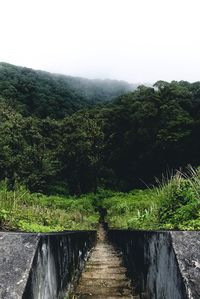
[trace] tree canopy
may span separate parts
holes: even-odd
[[[198,167],[200,163],[199,153],[200,149],[200,82],[191,83],[183,81],[178,82],[174,81],[170,82],[157,81],[153,87],[139,86],[134,92],[128,92],[113,99],[113,95],[103,99],[100,105],[94,103],[99,103],[99,98],[95,98],[93,105],[87,105],[90,101],[87,95],[87,101],[76,92],[70,94],[71,90],[66,88],[68,79],[56,75],[52,77],[48,74],[27,69],[21,69],[16,76],[16,67],[9,66],[10,79],[2,79],[7,67],[0,66],[0,179],[7,178],[11,189],[16,180],[24,184],[32,191],[49,193],[56,192],[69,192],[73,194],[81,194],[86,192],[95,191],[99,187],[107,187],[123,191],[154,182],[154,176],[160,176],[167,171],[191,164]],[[61,103],[67,103],[66,110],[62,107]],[[69,96],[70,102],[66,98],[62,94]],[[75,94],[78,99],[75,106]]]
[[[19,67],[5,63],[0,63],[0,96],[16,109],[24,116],[35,116],[41,118],[52,117],[50,118],[60,119],[77,111],[82,108],[84,108],[110,101],[116,97],[134,89],[135,86],[122,81],[112,80],[92,80],[81,78],[48,73],[43,71],[36,71],[29,68]]]

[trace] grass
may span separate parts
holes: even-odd
[[[6,186],[6,181],[0,183],[0,228],[4,230],[17,230],[33,232],[44,232],[70,230],[86,230],[97,229],[99,217],[98,211],[99,207],[103,207],[107,209],[107,214],[106,218],[110,227],[117,228],[155,230],[166,229],[189,230],[196,230],[200,229],[200,169],[195,170],[190,168],[187,174],[178,172],[167,180],[164,180],[156,187],[143,190],[134,190],[128,193],[115,192],[108,190],[101,190],[96,194],[87,194],[80,197],[70,196],[48,196],[41,194],[32,194],[22,187],[18,187],[15,191],[9,191]]]
[[[137,190],[127,193],[115,193],[109,197],[103,199],[103,204],[108,210],[107,219],[110,227],[117,228],[155,230],[169,229],[186,230],[196,230],[200,229],[200,169],[195,170],[190,167],[187,174],[177,171],[176,174],[160,182],[158,187],[142,190]]]
[[[161,183],[157,191],[157,195],[159,199],[158,216],[160,227],[166,229],[191,230],[200,229],[200,174],[199,169],[195,170],[190,167],[188,173],[186,174],[178,171],[175,175],[171,177],[167,183]]]
[[[99,216],[98,214],[94,209],[92,202],[92,195],[82,196],[78,198],[74,197],[47,196],[40,194],[32,194],[23,188],[21,187],[14,191],[8,191],[5,183],[2,183],[0,187],[0,227],[4,230],[17,230],[33,232],[45,232],[69,230],[88,230],[95,229],[97,225]]]
[[[156,222],[155,217],[157,209],[157,199],[155,196],[155,190],[147,189],[145,190],[134,190],[128,193],[113,193],[113,195],[103,200],[103,205],[107,210],[107,219],[109,226],[114,228],[145,229],[149,229],[149,225],[151,225],[151,229],[156,228]]]

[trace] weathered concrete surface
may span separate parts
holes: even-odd
[[[172,299],[182,299],[187,298],[186,290],[180,271],[172,244],[171,240],[170,233],[166,232],[154,232],[149,236],[145,233],[144,254],[144,262],[146,266],[146,289],[144,289],[144,293],[146,294],[146,298],[150,298],[157,299],[155,298]]]
[[[200,231],[184,231],[180,232],[176,232],[170,232],[172,239],[172,243],[179,267],[186,289],[188,298],[193,299],[200,299]]]
[[[96,232],[86,231],[77,231],[75,232],[69,232],[46,234],[9,233],[5,232],[0,233],[0,299],[50,299],[65,298],[66,291],[70,291],[70,288],[75,279],[77,279],[82,269],[89,250],[90,250],[94,243],[96,238]]]
[[[33,259],[38,245],[39,237],[37,234],[33,235],[17,233],[7,233],[1,232],[0,235],[0,298],[5,299],[17,299],[22,297],[27,281],[32,264]]]
[[[132,295],[132,291],[130,282],[126,275],[126,270],[122,264],[122,259],[120,255],[116,251],[111,244],[108,243],[102,226],[100,226],[99,232],[99,236],[98,241],[95,247],[92,251],[91,255],[82,274],[78,285],[75,291],[74,299],[84,298],[87,299],[98,299],[96,298],[106,299],[110,298],[115,299],[119,298],[126,299],[136,298],[139,299],[135,294],[134,298]]]
[[[70,291],[72,281],[78,277],[82,269],[88,253],[95,241],[96,232],[68,232],[56,234],[35,234],[13,233],[0,232],[0,299],[50,299],[63,298],[67,287]],[[118,250],[123,253],[124,264],[127,268],[129,277],[132,281],[132,286],[134,291],[139,294],[141,299],[200,299],[200,231],[179,232],[181,231],[163,232],[131,231],[123,230],[111,230],[108,234],[109,238]],[[94,252],[92,264],[88,264],[88,269],[93,271],[83,275],[89,291],[91,285],[97,289],[106,282],[107,286],[111,288],[120,287],[129,287],[129,283],[127,280],[119,282],[119,278],[124,277],[126,269],[121,266],[119,257],[110,245],[105,245],[96,248]],[[97,298],[103,298],[102,293],[94,296]],[[125,291],[124,298],[131,298]],[[115,262],[115,268],[109,264]],[[114,275],[116,279],[108,279]],[[80,298],[87,298],[86,294]],[[103,260],[98,259],[102,256]],[[95,297],[90,296],[91,299]]]
[[[191,282],[191,279],[186,286],[183,270],[183,267],[187,273],[187,267],[185,264],[186,258],[184,258],[177,238],[181,239],[180,232],[162,232],[140,231],[114,230],[110,230],[108,236],[113,243],[123,254],[124,263],[128,270],[128,274],[136,288],[136,292],[140,294],[141,298],[150,299],[182,299],[189,298],[198,299],[200,296],[188,297],[188,286]],[[196,284],[198,285],[199,276],[197,274],[197,269],[192,274]],[[193,245],[197,236],[193,232],[189,232],[191,240],[193,238]],[[191,257],[189,251],[186,259],[190,260],[189,265],[191,262]],[[185,242],[182,243],[182,250],[185,245],[185,251],[188,250]],[[180,266],[177,260],[182,261],[182,272]],[[200,250],[197,244],[196,251]],[[200,232],[197,237],[200,239]],[[179,248],[179,255],[176,249]],[[182,260],[178,257],[182,255]],[[199,257],[196,261],[200,261]],[[198,277],[196,281],[195,276]]]
[[[63,298],[69,294],[74,284],[78,278],[83,268],[88,253],[95,243],[96,237],[96,231],[72,231],[74,232],[59,233],[45,234],[41,235],[36,254],[35,255],[28,281],[25,291],[23,295],[23,299],[52,299]]]

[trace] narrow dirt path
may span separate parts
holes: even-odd
[[[115,299],[121,298],[124,299],[139,299],[140,297],[132,294],[130,282],[126,276],[126,268],[123,267],[121,258],[112,245],[109,244],[106,239],[105,232],[102,225],[100,225],[97,244],[93,250],[79,281],[79,283],[75,291],[74,299]]]

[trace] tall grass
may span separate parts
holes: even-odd
[[[80,229],[80,230],[87,229],[95,229],[98,222],[98,214],[94,209],[92,202],[92,195],[83,196],[79,198],[73,197],[47,196],[40,194],[32,194],[22,187],[18,187],[13,191],[9,191],[7,188],[6,182],[2,182],[0,188],[0,229],[5,230],[18,230],[34,232],[43,232],[58,231]]]
[[[153,230],[168,229],[189,230],[200,229],[200,169],[195,169],[190,166],[186,172],[176,171],[175,173],[162,178],[162,180],[157,182],[159,186],[144,190],[137,190],[127,193],[116,193],[111,197],[107,199],[104,199],[104,204],[108,211],[107,218],[110,226],[118,228],[143,229]]]
[[[103,199],[103,204],[107,209],[108,214],[107,215],[107,220],[110,226],[116,228],[142,229],[156,229],[156,223],[157,203],[157,199],[155,196],[155,189],[147,189],[145,190],[134,190],[128,193],[113,193],[112,197]]]
[[[159,225],[161,228],[180,229],[200,229],[200,174],[198,169],[196,170],[190,166],[187,172],[183,173],[178,170],[175,175],[171,177],[169,181],[162,183],[157,190],[157,195],[159,199],[158,218],[159,216]]]
[[[164,229],[181,229],[185,230],[200,229],[200,169],[195,169],[190,166],[185,174],[179,171],[159,181],[157,187],[148,188],[144,190],[134,190],[128,193],[116,192],[109,190],[101,190],[96,194],[87,194],[80,197],[76,197],[70,196],[66,197],[56,196],[47,196],[40,194],[32,194],[21,186],[17,186],[14,191],[9,191],[7,187],[6,181],[0,183],[0,228],[4,230],[19,230],[37,232],[43,232],[79,229],[96,229],[99,217],[98,212],[99,208],[103,207],[107,209],[107,219],[110,227],[118,228],[135,229],[155,230]]]

